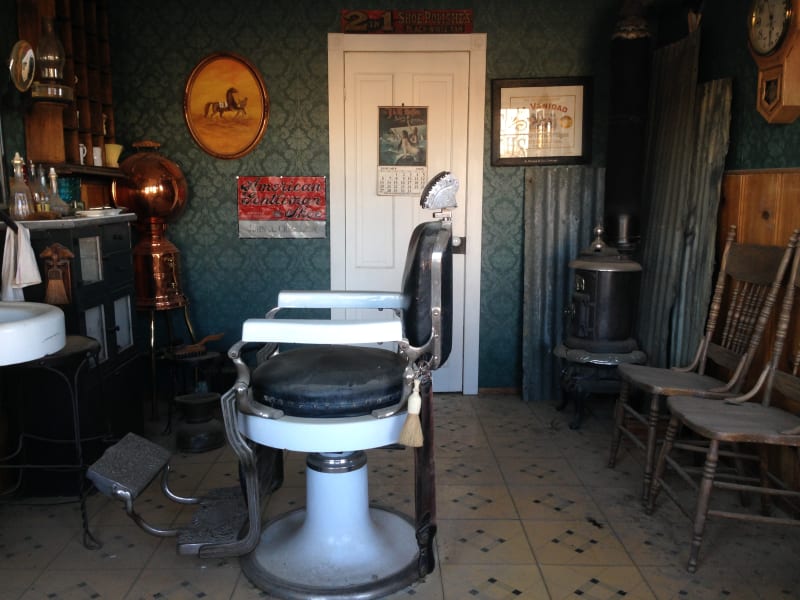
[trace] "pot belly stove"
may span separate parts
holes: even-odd
[[[615,366],[625,363],[641,364],[647,359],[632,335],[637,310],[641,268],[639,264],[605,244],[602,238],[604,229],[599,226],[594,229],[595,239],[589,247],[581,251],[580,256],[568,264],[575,271],[572,301],[567,311],[567,335],[563,343],[554,348],[554,355],[562,360],[561,382],[562,398],[557,408],[563,411],[571,401],[574,406],[574,415],[569,427],[575,429],[581,426],[585,402],[592,394],[617,394],[620,384]]]

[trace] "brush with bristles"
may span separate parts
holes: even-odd
[[[422,429],[419,415],[421,410],[421,396],[419,392],[420,380],[416,377],[414,380],[414,388],[407,401],[407,416],[399,436],[399,443],[409,447],[421,447],[424,441]]]
[[[172,350],[173,357],[179,359],[200,356],[206,353],[207,350],[205,346],[208,342],[220,340],[225,335],[222,333],[217,333],[215,334],[207,335],[197,343],[181,346]]]

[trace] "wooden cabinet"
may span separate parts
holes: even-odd
[[[121,215],[117,217],[68,219],[49,222],[31,222],[25,224],[31,231],[31,243],[38,260],[43,283],[25,288],[26,301],[45,302],[48,279],[48,265],[40,255],[45,249],[57,243],[67,249],[74,257],[70,262],[70,274],[66,279],[71,302],[64,307],[67,332],[95,338],[101,343],[100,367],[104,373],[109,372],[136,353],[134,338],[134,278],[131,245],[130,221],[135,219],[135,215]]]
[[[58,243],[74,255],[69,261],[69,276],[62,279],[69,291],[70,303],[61,306],[64,312],[67,333],[91,337],[100,343],[98,362],[86,370],[79,380],[80,431],[84,461],[89,464],[100,455],[108,443],[131,431],[142,434],[144,429],[144,402],[149,396],[148,361],[135,337],[135,297],[130,224],[135,218],[134,214],[107,217],[63,219],[52,221],[30,221],[25,223],[31,234],[31,243],[38,260],[43,283],[24,288],[25,300],[39,302],[45,301],[49,275],[47,263],[40,256],[44,249]],[[32,493],[75,493],[75,476],[41,466],[69,463],[76,461],[71,445],[52,440],[72,440],[71,403],[63,380],[45,371],[25,368],[7,369],[0,391],[1,404],[12,414],[11,425],[35,437],[25,444],[25,463],[38,467],[25,472],[25,488]]]
[[[134,214],[107,217],[64,219],[52,221],[30,221],[25,223],[31,234],[31,242],[38,261],[43,283],[24,288],[26,301],[44,302],[48,283],[48,264],[39,256],[44,249],[58,243],[73,253],[66,285],[69,289],[70,303],[61,306],[64,312],[67,333],[92,337],[101,344],[98,364],[93,370],[105,397],[115,406],[107,405],[108,419],[114,424],[112,433],[117,436],[129,431],[141,432],[143,428],[143,399],[148,394],[147,375],[143,373],[142,344],[136,341],[135,296],[130,223],[136,219]],[[4,234],[4,227],[0,227],[0,234]]]
[[[108,30],[107,0],[18,0],[18,26],[20,38],[29,41],[35,49],[40,35],[42,16],[55,16],[56,30],[65,50],[64,83],[74,87],[74,100],[68,103],[42,100],[30,100],[25,115],[27,160],[52,166],[65,165],[81,166],[81,144],[86,148],[83,170],[96,176],[112,176],[119,171],[92,164],[92,149],[100,147],[103,155],[105,144],[115,142],[115,123],[112,94],[111,57]]]

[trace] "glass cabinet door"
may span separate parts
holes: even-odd
[[[85,326],[86,336],[93,338],[99,342],[101,347],[98,359],[101,363],[108,359],[108,351],[106,335],[106,317],[103,304],[86,309],[83,313]]]
[[[114,300],[113,306],[114,310],[116,341],[117,352],[119,353],[134,345],[133,334],[131,304],[131,295],[125,295]]]
[[[87,284],[99,282],[103,280],[103,264],[101,242],[99,235],[78,238],[78,247],[80,263],[79,283]]]

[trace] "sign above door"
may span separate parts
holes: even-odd
[[[440,34],[473,33],[473,11],[469,9],[439,10],[360,10],[342,9],[341,14],[341,33],[371,33]]]

